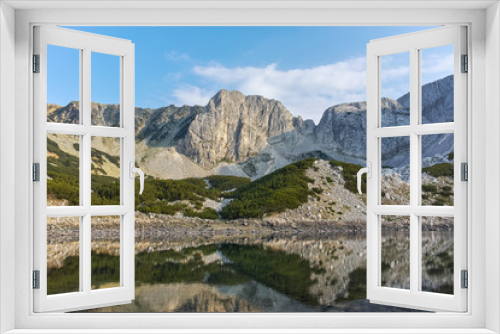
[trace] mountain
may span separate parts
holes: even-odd
[[[342,104],[328,108],[324,113],[315,131],[315,143],[317,147],[330,154],[338,160],[363,164],[366,159],[366,102],[355,102]],[[453,121],[453,75],[422,86],[422,124],[449,122]],[[381,104],[382,108],[381,125],[385,127],[410,124],[409,92],[398,99],[382,98]],[[382,165],[394,167],[402,167],[409,164],[409,137],[398,137],[394,138],[383,138],[382,143]],[[427,135],[422,137],[423,159],[439,156],[444,157],[453,151],[453,133],[443,135]]]
[[[293,116],[281,102],[254,95],[246,96],[237,91],[229,91],[222,89],[204,106],[169,106],[156,109],[136,108],[136,163],[150,176],[179,179],[190,177],[203,177],[215,174],[246,176],[256,179],[293,162],[310,157],[330,159],[364,165],[366,160],[366,102],[343,103],[326,109],[317,125],[312,121]],[[453,122],[453,75],[422,86],[422,115],[423,123]],[[440,162],[448,162],[453,150],[453,134],[422,136],[423,166]],[[382,165],[401,169],[409,164],[409,136],[382,139]],[[382,98],[382,126],[409,125],[409,93],[397,99]],[[108,105],[92,103],[92,125],[115,126],[119,124],[119,105]],[[72,102],[64,107],[48,105],[48,121],[78,123],[78,102]],[[105,144],[96,143],[99,150],[106,152]]]

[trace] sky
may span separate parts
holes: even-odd
[[[221,89],[238,90],[247,95],[261,95],[267,98],[281,101],[293,115],[318,122],[324,110],[334,105],[346,102],[364,101],[366,97],[366,45],[371,40],[427,29],[432,27],[69,27],[74,29],[131,40],[135,45],[135,94],[136,106],[154,108],[170,105],[204,105]],[[63,105],[78,99],[79,83],[79,54],[77,50],[48,46],[48,102]],[[103,103],[119,103],[119,59],[115,56],[92,53],[92,101]],[[396,99],[409,91],[409,54],[382,56],[382,95]],[[430,82],[453,73],[452,45],[423,51],[422,56],[422,83]]]

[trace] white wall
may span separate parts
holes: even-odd
[[[14,174],[15,170],[14,129],[15,110],[14,106],[15,82],[15,11],[9,6],[4,3],[0,3],[0,122],[0,252],[2,261],[0,263],[0,333],[14,328],[14,303],[15,299],[14,290],[15,285],[14,276],[14,258],[10,256],[4,257],[3,255],[10,252],[14,249],[14,234],[15,208],[14,201],[15,181]]]
[[[486,125],[486,143],[485,147],[486,157],[485,172],[488,178],[486,185],[486,216],[488,220],[486,227],[486,255],[495,261],[494,265],[486,266],[486,324],[486,328],[500,333],[500,248],[498,243],[500,232],[500,173],[499,169],[500,163],[500,51],[500,5],[496,3],[487,9],[486,18],[486,67],[487,71],[486,82],[486,117],[488,121]]]

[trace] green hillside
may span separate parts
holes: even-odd
[[[225,197],[233,198],[233,201],[221,210],[221,217],[225,219],[250,218],[262,217],[265,214],[274,213],[296,208],[308,201],[308,196],[314,194],[308,187],[308,183],[313,181],[305,175],[305,171],[313,165],[315,158],[310,158],[294,163],[290,164],[225,195]]]

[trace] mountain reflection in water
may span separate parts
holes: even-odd
[[[287,236],[279,235],[268,237],[226,237],[222,236],[136,240],[136,288],[135,299],[130,304],[94,309],[86,312],[402,312],[412,311],[407,309],[371,304],[366,299],[366,233],[342,233],[322,236]],[[424,243],[423,266],[426,270],[423,275],[424,290],[453,294],[453,232],[446,232],[423,232],[422,239]],[[93,279],[103,288],[119,281],[119,257],[113,252],[106,253],[109,245],[101,249],[93,244]],[[66,286],[75,276],[75,262],[79,258],[70,254],[63,259],[64,252],[59,251],[48,256],[58,259],[48,263],[62,263],[59,267],[49,268],[48,288],[56,293],[72,290]],[[385,252],[382,267],[382,279],[385,284],[409,285],[409,281],[405,283],[409,257],[401,252],[395,253]],[[389,236],[399,243],[409,243],[408,232],[394,232]],[[58,249],[64,249],[63,241]],[[405,250],[410,246],[397,248]]]

